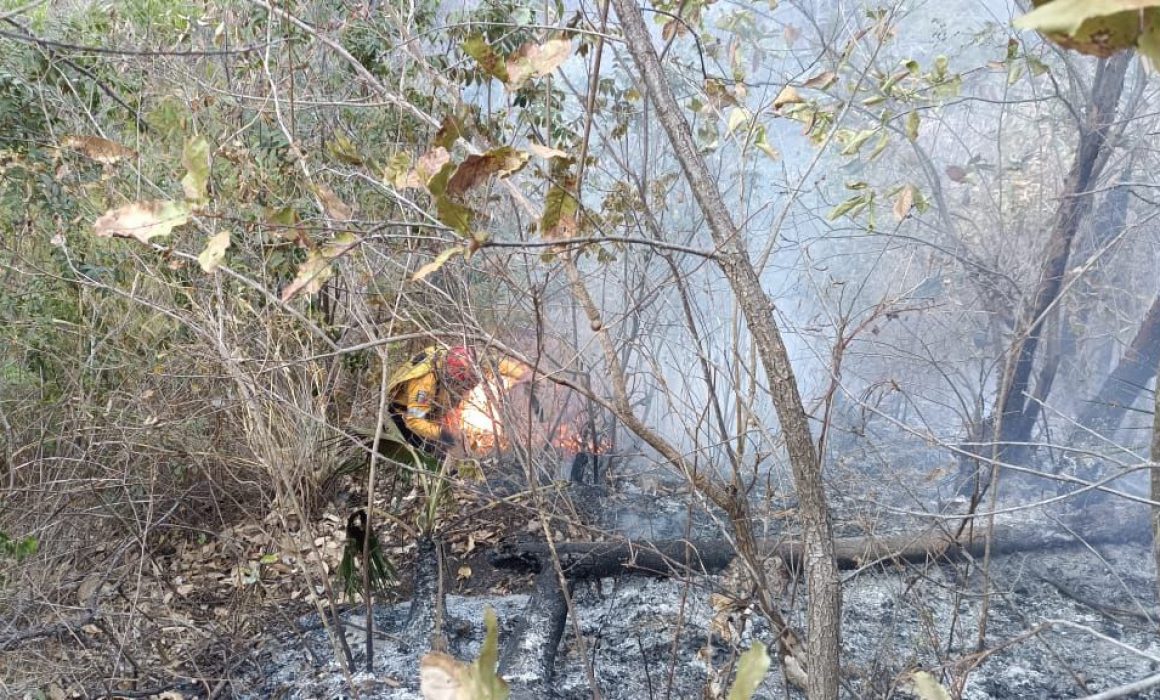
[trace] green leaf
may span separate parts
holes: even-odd
[[[475,664],[480,679],[487,681],[489,685],[493,685],[497,679],[498,655],[498,630],[497,619],[494,609],[489,606],[485,608],[484,618],[486,633],[485,639]],[[499,698],[500,696],[490,695],[487,697]],[[502,697],[507,697],[505,692]]]
[[[1137,47],[1140,53],[1148,58],[1154,71],[1160,71],[1160,9],[1145,9],[1142,32],[1137,40]]]
[[[880,136],[874,147],[868,156],[868,160],[872,161],[879,157],[883,153],[889,142],[889,136],[887,132],[883,131]]]
[[[754,145],[772,160],[777,161],[780,157],[780,153],[768,141],[767,133],[764,125],[760,125],[755,129],[754,141]]]
[[[1121,12],[1132,11],[1160,6],[1160,0],[1053,0],[1040,5],[1030,12],[1014,20],[1012,25],[1021,29],[1032,29],[1043,32],[1061,32],[1071,35],[1075,34],[1088,19],[1113,15]]]
[[[259,559],[259,563],[263,565],[269,565],[277,562],[279,558],[277,554],[269,553],[264,555]]]
[[[185,198],[192,202],[203,202],[207,197],[207,188],[210,170],[211,156],[209,143],[204,136],[198,136],[187,141],[183,149],[182,158],[182,164],[187,171],[181,182]]]
[[[576,234],[578,227],[576,216],[579,207],[579,203],[569,192],[559,185],[554,185],[549,189],[540,223],[541,234],[548,240],[554,240],[562,238],[570,238]]]
[[[509,82],[509,77],[507,67],[502,58],[486,41],[482,35],[477,33],[471,36],[463,42],[462,47],[463,51],[474,59],[487,74],[505,83]]]
[[[835,207],[827,216],[828,220],[833,221],[844,215],[849,214],[867,205],[869,201],[867,194],[863,193],[849,198]]]
[[[132,203],[107,212],[97,219],[94,224],[94,233],[99,237],[116,237],[133,238],[147,244],[154,237],[169,235],[174,228],[188,222],[190,213],[189,208],[183,203],[159,200]]]
[[[849,141],[840,153],[842,155],[856,155],[860,150],[863,144],[876,133],[877,129],[863,130],[855,134]]]
[[[763,643],[755,641],[753,645],[741,656],[738,665],[737,675],[729,694],[729,700],[750,700],[763,680],[769,668],[771,660]]]
[[[464,253],[466,249],[462,246],[455,246],[442,251],[434,260],[421,266],[411,277],[412,282],[420,281],[437,271],[442,267],[455,255]]]
[[[359,153],[357,148],[351,140],[343,134],[338,134],[336,138],[328,143],[327,147],[330,153],[340,161],[350,165],[359,166],[364,164],[364,160]]]
[[[198,256],[198,262],[204,272],[208,274],[214,272],[224,258],[226,251],[231,243],[229,230],[223,230],[209,238],[204,249]]]
[[[450,115],[446,115],[443,120],[440,128],[436,134],[434,144],[450,150],[454,144],[463,134],[462,128],[456,119]]]
[[[918,138],[921,118],[918,110],[913,110],[908,115],[905,129],[908,139],[915,142]]]
[[[473,217],[473,213],[471,209],[454,201],[447,194],[436,197],[436,217],[444,224],[458,233],[465,236],[469,235]]]
[[[1008,64],[1007,81],[1007,85],[1012,85],[1019,80],[1023,72],[1023,65],[1018,62],[1012,62]]]

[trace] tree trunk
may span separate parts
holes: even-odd
[[[1114,57],[1100,62],[1093,83],[1092,90],[1074,161],[1069,173],[1054,220],[1054,228],[1043,252],[1043,262],[1038,287],[1023,311],[1016,332],[1016,341],[1012,349],[1012,365],[1000,394],[1000,458],[1006,458],[1012,443],[1028,442],[1032,431],[1034,412],[1028,411],[1028,389],[1036,354],[1047,313],[1057,302],[1067,268],[1072,245],[1082,219],[1091,206],[1091,196],[1085,194],[1094,179],[1094,168],[1115,116],[1127,67],[1134,53],[1124,52]]]
[[[613,0],[628,48],[657,109],[658,117],[668,136],[695,197],[708,222],[718,253],[716,260],[727,279],[743,313],[765,371],[786,444],[803,521],[808,593],[808,656],[810,663],[807,693],[810,700],[826,700],[838,697],[840,592],[833,549],[831,521],[824,491],[820,461],[816,452],[788,354],[773,316],[773,305],[765,293],[742,238],[733,221],[715,182],[697,151],[690,128],[666,80],[648,30],[634,0]]]
[[[1115,368],[1104,381],[1093,399],[1089,401],[1080,414],[1078,421],[1081,426],[1108,435],[1118,428],[1126,412],[1135,402],[1144,388],[1156,374],[1160,358],[1160,295],[1156,295],[1129,347]]]
[[[1160,391],[1156,391],[1153,410],[1153,432],[1150,457],[1153,464],[1151,468],[1150,479],[1150,497],[1153,502],[1160,502],[1160,469],[1155,465],[1160,459]],[[1160,600],[1160,506],[1152,506],[1151,521],[1153,538],[1152,549],[1156,573],[1158,600]]]

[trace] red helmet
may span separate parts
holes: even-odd
[[[474,355],[470,348],[462,346],[453,346],[447,351],[444,361],[444,370],[449,379],[458,382],[466,382],[474,377]]]

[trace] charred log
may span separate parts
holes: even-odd
[[[499,667],[500,674],[512,685],[512,696],[514,700],[550,697],[551,679],[558,647],[563,635],[567,618],[567,605],[556,572],[551,566],[544,568],[536,578],[534,591],[501,652]]]
[[[625,575],[671,576],[680,573],[713,574],[724,570],[736,555],[732,545],[725,539],[671,540],[651,542],[576,542],[555,544],[554,549],[569,581]],[[1149,537],[1147,512],[1144,506],[1127,507],[1110,504],[1104,508],[1069,518],[1057,527],[1044,527],[1025,524],[995,525],[991,555],[1053,550],[1110,543],[1145,542]],[[840,569],[849,570],[875,565],[936,562],[982,556],[985,544],[985,534],[980,528],[957,539],[944,529],[933,527],[923,531],[885,536],[837,538],[834,542],[836,560]],[[551,571],[549,546],[540,542],[503,544],[490,555],[491,563],[498,568],[539,571]],[[802,542],[788,539],[764,539],[757,542],[764,554],[779,557],[791,571],[801,570],[804,553]]]

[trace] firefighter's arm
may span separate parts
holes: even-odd
[[[436,391],[436,376],[431,373],[410,381],[406,390],[406,410],[404,416],[404,422],[408,429],[426,439],[434,442],[441,440],[442,427],[439,422],[431,419],[431,415]]]

